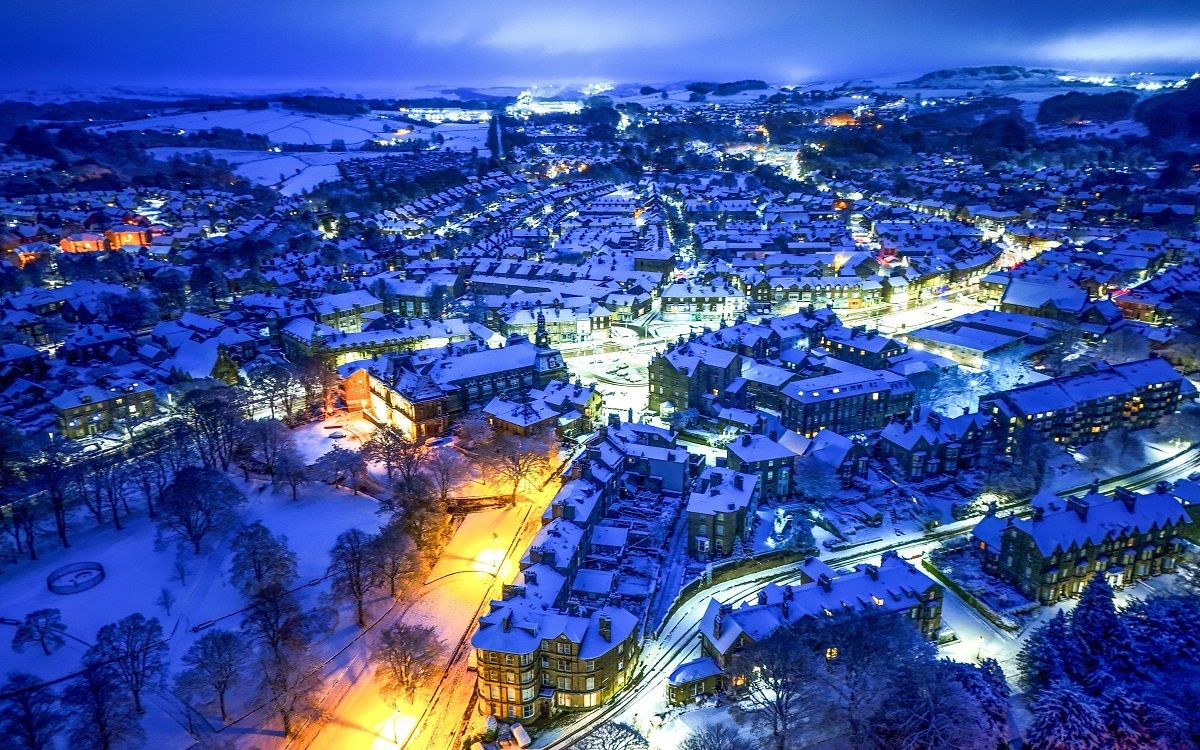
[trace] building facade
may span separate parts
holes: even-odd
[[[1029,519],[989,514],[972,531],[973,540],[984,556],[985,568],[1044,605],[1078,596],[1092,575],[1105,575],[1114,589],[1174,570],[1185,551],[1181,537],[1192,521],[1180,501],[1161,486],[1153,493],[1141,495],[1120,487],[1111,498],[1094,491],[1082,496],[1034,498],[1034,515]]]

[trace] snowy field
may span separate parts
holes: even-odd
[[[489,123],[442,123],[433,128],[416,131],[410,137],[421,137],[426,139],[435,134],[440,136],[444,139],[438,148],[462,152],[469,152],[473,148],[477,148],[481,155],[485,156],[489,154],[486,144]]]
[[[257,184],[275,187],[284,195],[295,195],[311,189],[322,183],[340,178],[337,164],[346,161],[394,156],[386,152],[303,152],[281,153],[227,149],[210,149],[183,147],[160,147],[147,150],[156,159],[167,160],[177,155],[185,157],[201,153],[209,153],[216,159],[224,160],[236,165],[235,172]]]
[[[1119,139],[1127,136],[1138,137],[1145,137],[1150,133],[1143,123],[1131,120],[1121,120],[1113,122],[1098,122],[1076,125],[1047,126],[1039,127],[1038,132],[1039,137],[1046,139],[1064,138],[1087,139],[1100,138]]]
[[[334,140],[341,140],[349,147],[359,146],[386,133],[410,127],[406,122],[364,115],[348,116],[313,114],[274,108],[258,110],[237,109],[169,114],[109,125],[98,126],[93,129],[101,133],[125,130],[200,131],[220,127],[267,136],[272,142],[330,146]]]

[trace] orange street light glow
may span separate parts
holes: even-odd
[[[417,717],[411,714],[395,711],[377,727],[377,738],[372,744],[371,750],[394,750],[398,747],[402,747],[409,738],[417,724]]]

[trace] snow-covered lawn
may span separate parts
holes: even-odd
[[[930,558],[940,571],[992,610],[1010,617],[1017,621],[1030,620],[1031,612],[1036,609],[1037,603],[1010,584],[984,571],[982,558],[968,540],[962,538],[956,543],[946,545],[934,551]]]
[[[169,639],[169,656],[172,674],[180,669],[181,657],[198,636],[190,627],[216,620],[215,627],[237,630],[244,602],[228,581],[231,533],[206,540],[206,552],[198,557],[186,552],[182,557],[189,572],[185,586],[174,578],[175,545],[156,545],[155,525],[141,514],[134,514],[121,532],[108,527],[75,531],[68,550],[43,540],[41,559],[5,568],[0,578],[0,616],[21,620],[28,612],[43,608],[60,608],[69,635],[66,645],[48,657],[35,647],[19,654],[8,647],[13,628],[4,626],[0,651],[4,671],[26,671],[48,680],[72,673],[100,626],[137,612],[159,618]],[[246,523],[260,520],[275,533],[285,535],[297,556],[300,583],[325,576],[329,552],[338,534],[352,527],[373,533],[380,525],[374,500],[322,484],[302,486],[298,500],[293,502],[286,487],[277,493],[257,482],[244,483],[234,478],[250,499],[239,515]],[[96,587],[74,595],[58,595],[47,590],[46,574],[64,564],[90,560],[104,565],[106,579]],[[151,697],[144,723],[148,737],[147,748],[186,748],[191,738],[169,717],[166,699]],[[352,619],[343,606],[337,631],[317,646],[322,654],[332,652],[354,634]],[[311,607],[329,595],[329,583],[325,581],[299,591],[304,606]],[[170,615],[155,603],[164,587],[177,598]],[[242,685],[233,698],[234,714],[249,701],[251,685]]]
[[[309,465],[336,446],[357,451],[373,433],[375,428],[373,423],[358,414],[340,414],[326,420],[303,424],[292,430],[291,434],[302,457]]]

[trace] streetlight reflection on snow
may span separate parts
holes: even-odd
[[[415,728],[418,720],[415,715],[396,710],[378,727],[376,733],[378,737],[372,746],[372,750],[390,750],[394,748],[403,746]]]
[[[489,547],[480,552],[474,559],[474,570],[491,574],[498,575],[506,557],[506,551],[499,547]]]

